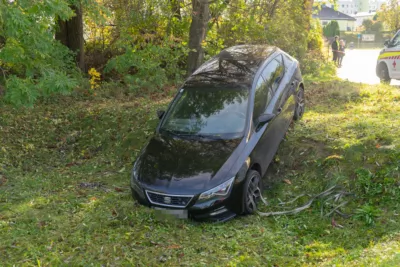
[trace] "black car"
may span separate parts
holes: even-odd
[[[241,45],[226,49],[205,63],[187,79],[165,112],[158,112],[160,121],[154,135],[144,148],[134,164],[131,180],[131,187],[133,195],[140,203],[172,213],[197,219],[227,220],[239,214],[252,214],[256,209],[261,193],[261,180],[274,156],[293,118],[297,121],[304,113],[304,87],[298,61],[276,47],[256,45]]]

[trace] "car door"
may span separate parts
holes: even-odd
[[[272,60],[262,72],[262,76],[266,82],[268,87],[271,92],[272,97],[266,108],[265,113],[272,113],[276,115],[271,126],[272,128],[269,139],[266,141],[270,150],[271,155],[271,161],[274,156],[279,146],[279,145],[285,134],[289,122],[288,116],[289,106],[286,105],[289,96],[288,87],[282,82],[284,78],[285,70],[283,63],[282,56],[278,55]]]
[[[274,75],[279,67],[279,62],[273,60],[262,70],[261,75],[258,79],[255,94],[253,116],[253,121],[256,122],[258,116],[264,113],[272,113],[276,114],[276,117],[263,127],[257,131],[257,129],[254,129],[255,133],[261,135],[259,140],[253,152],[256,159],[261,165],[263,175],[267,169],[276,152],[276,151],[283,136],[281,132],[283,123],[282,118],[282,113],[276,107],[278,98],[274,96],[274,81],[277,77]]]
[[[379,59],[384,61],[388,67],[390,78],[395,79],[400,79],[400,31],[396,33],[396,34],[390,41],[387,48],[385,48],[385,51],[379,57]]]
[[[295,69],[290,64],[294,62],[284,61],[282,55],[280,55],[274,59],[280,64],[274,76],[278,76],[273,85],[274,94],[278,98],[276,104],[275,110],[277,110],[281,112],[280,116],[282,117],[282,129],[284,129],[284,132],[282,132],[282,137],[283,137],[291,122],[292,121],[295,108],[295,91],[297,86],[297,82],[294,74]]]

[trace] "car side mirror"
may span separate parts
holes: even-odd
[[[384,43],[384,46],[388,47],[390,43],[389,39],[388,41],[387,39]]]
[[[275,118],[276,115],[274,114],[262,114],[258,117],[256,125],[256,131],[257,131],[267,123],[271,121],[271,120]]]
[[[157,113],[157,117],[161,120],[163,117],[165,113],[166,112],[162,110],[158,110]]]

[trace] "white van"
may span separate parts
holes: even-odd
[[[393,38],[385,42],[385,48],[381,50],[377,61],[376,70],[377,75],[380,79],[382,83],[390,84],[391,79],[395,79],[400,80],[400,29],[393,37]]]

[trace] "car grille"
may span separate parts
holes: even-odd
[[[183,208],[187,206],[193,197],[194,196],[188,195],[171,195],[158,193],[146,190],[146,195],[147,193],[148,198],[152,204],[155,204],[163,206]]]

